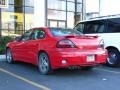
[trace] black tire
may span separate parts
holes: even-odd
[[[93,66],[85,66],[87,67],[83,67],[80,69],[87,71],[94,69],[93,68]]]
[[[120,52],[116,49],[110,49],[108,50],[108,54],[107,63],[105,63],[109,66],[114,67],[119,65],[120,61]]]
[[[51,73],[52,71],[51,67],[50,62],[49,56],[44,52],[43,52],[39,54],[38,60],[38,64],[39,70],[42,75],[46,75]]]
[[[6,53],[6,58],[7,62],[11,64],[12,63],[14,62],[11,50],[10,48],[7,48]]]

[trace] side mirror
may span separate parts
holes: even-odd
[[[15,41],[20,41],[21,37],[22,36],[19,36],[15,38]]]

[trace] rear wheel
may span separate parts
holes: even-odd
[[[9,47],[6,51],[6,59],[8,62],[9,63],[13,63],[13,59],[11,49]]]
[[[117,66],[120,62],[119,58],[120,60],[120,52],[116,49],[109,49],[108,52],[107,65],[110,66]]]
[[[52,69],[51,70],[50,60],[47,54],[43,52],[41,53],[40,53],[38,58],[39,60],[38,59],[38,64],[39,70],[41,74],[46,75],[51,73]]]

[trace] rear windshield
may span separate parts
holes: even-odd
[[[72,35],[77,36],[82,35],[82,33],[76,30],[72,29],[67,29],[55,28],[51,28],[50,31],[51,32],[53,36],[67,36]]]

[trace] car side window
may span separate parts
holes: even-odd
[[[41,39],[45,38],[45,32],[41,29],[36,29],[35,31],[34,29],[33,35],[32,33],[31,39],[36,40],[37,39]]]
[[[22,36],[20,41],[25,41],[30,40],[30,35],[32,34],[32,30],[28,30],[30,31],[26,31],[24,35]]]
[[[104,33],[105,29],[105,26],[104,21],[100,20],[98,21],[90,21],[85,23],[85,30],[82,32],[87,33],[89,34],[90,33]]]
[[[74,29],[82,33],[83,33],[84,28],[84,24],[82,23],[80,23],[76,25]]]
[[[116,18],[112,19],[108,19],[108,27],[106,32],[109,33],[115,33],[120,32],[120,18]]]

